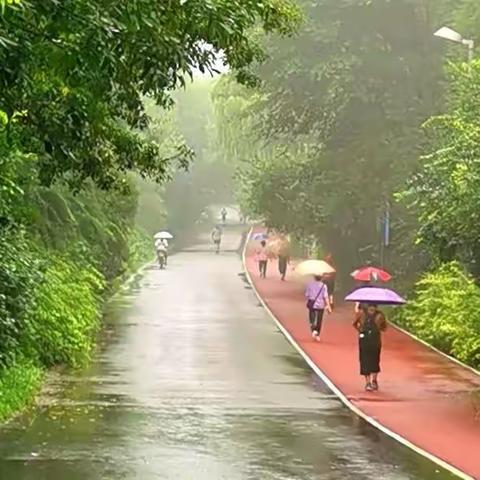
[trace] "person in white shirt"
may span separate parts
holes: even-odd
[[[159,239],[155,241],[155,246],[157,253],[157,258],[159,254],[160,254],[164,255],[165,261],[165,265],[167,264],[168,258],[168,240],[166,239]]]

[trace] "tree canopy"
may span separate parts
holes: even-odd
[[[302,197],[291,193],[299,184],[303,193],[302,207],[294,217],[296,231],[315,235],[344,262],[347,269],[369,259],[376,259],[379,241],[378,218],[385,205],[415,166],[424,141],[420,125],[440,108],[443,88],[442,48],[432,34],[444,7],[435,1],[414,2],[410,0],[365,2],[357,0],[318,0],[314,2],[299,2],[305,11],[306,21],[297,37],[285,39],[274,37],[264,40],[269,59],[254,70],[263,81],[262,89],[250,95],[232,92],[240,106],[236,115],[237,127],[224,137],[225,148],[239,153],[245,195],[259,214],[263,209],[261,199],[276,198],[277,209],[263,213],[269,222],[281,227],[291,228],[286,215]],[[275,182],[263,182],[259,175],[264,170],[265,156],[270,157],[269,170],[275,170]],[[285,168],[285,158],[279,159],[278,151],[284,148],[292,157],[293,166]],[[245,123],[251,125],[248,135],[237,135]],[[217,98],[224,98],[229,93],[217,92]],[[218,90],[233,88],[225,82]],[[252,137],[257,140],[256,149],[251,147]],[[321,209],[320,222],[315,212]]]
[[[8,128],[15,129],[23,149],[38,154],[39,176],[42,184],[49,185],[58,179],[65,179],[73,186],[80,186],[89,178],[103,188],[113,187],[127,170],[137,170],[142,176],[160,180],[164,178],[171,159],[183,167],[188,160],[181,149],[172,158],[162,158],[154,141],[147,141],[135,131],[146,127],[149,121],[142,101],[144,96],[151,96],[161,107],[170,105],[169,92],[184,84],[195,68],[204,71],[212,71],[216,56],[221,55],[230,66],[239,72],[261,56],[261,50],[248,32],[259,24],[267,31],[291,32],[300,17],[297,11],[287,0],[256,1],[252,0],[171,0],[159,2],[148,0],[134,0],[126,2],[48,1],[11,3],[1,17],[0,60],[2,64],[0,75],[0,109],[4,111]]]

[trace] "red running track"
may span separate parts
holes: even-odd
[[[331,315],[325,315],[320,344],[313,341],[308,327],[305,304],[301,287],[293,282],[280,282],[276,262],[269,262],[270,276],[263,280],[259,278],[257,266],[252,256],[246,256],[246,266],[256,290],[276,318],[306,354],[354,406],[383,426],[424,450],[475,479],[480,479],[480,376],[419,342],[392,326],[385,332],[382,354],[382,372],[379,378],[380,392],[364,392],[364,380],[359,374],[356,333],[351,325],[353,317],[353,306],[349,305],[339,308]]]

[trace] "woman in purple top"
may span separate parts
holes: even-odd
[[[323,319],[324,310],[326,309],[331,314],[331,307],[329,299],[329,294],[327,286],[322,281],[322,276],[314,276],[314,279],[306,286],[305,296],[307,299],[307,308],[309,312],[309,320],[312,336],[316,341],[320,341],[320,335]]]

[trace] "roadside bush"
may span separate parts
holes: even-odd
[[[34,306],[34,292],[37,284],[41,281],[43,264],[35,255],[33,243],[27,240],[22,232],[12,230],[5,232],[0,232],[0,368],[8,366],[13,363],[18,352],[19,343],[25,329],[25,322],[27,314]]]
[[[33,362],[25,359],[19,359],[16,365],[0,369],[0,421],[4,421],[14,413],[25,407],[33,398],[40,386],[43,375],[43,370]]]
[[[130,272],[135,270],[141,266],[149,260],[153,260],[154,256],[153,242],[152,237],[142,230],[138,229],[133,229],[129,237],[128,245],[129,243],[128,269]]]
[[[413,333],[432,345],[464,362],[476,367],[480,367],[480,289],[457,261],[441,265],[433,271],[426,274],[415,284],[414,297],[404,309],[400,311],[397,321]]]
[[[32,358],[36,358],[46,367],[58,364],[74,367],[82,366],[89,358],[94,345],[94,335],[100,325],[101,303],[101,294],[104,287],[104,280],[102,275],[92,267],[79,268],[78,264],[58,256],[53,258],[44,275],[43,281],[37,288],[35,292],[35,308],[30,311],[24,338],[25,345],[22,350],[30,353]]]

